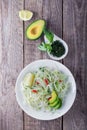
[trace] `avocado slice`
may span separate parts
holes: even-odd
[[[26,30],[26,37],[31,40],[35,40],[39,38],[41,36],[46,24],[45,20],[39,19],[40,20],[36,20],[29,25]]]
[[[56,106],[53,108],[58,109],[62,106],[62,101],[59,97],[59,100]]]
[[[56,101],[52,103],[48,104],[52,107],[55,107],[58,103],[58,102],[57,98]]]
[[[53,91],[51,95],[51,97],[49,101],[50,104],[54,103],[56,100],[58,96],[57,95],[55,91]]]

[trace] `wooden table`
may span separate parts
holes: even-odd
[[[87,53],[87,0],[0,0],[0,130],[87,130],[87,57],[86,59]],[[61,62],[69,68],[73,74],[76,80],[77,86],[77,94],[75,102],[73,106],[67,114],[60,118],[52,121],[40,121],[32,118],[25,114],[21,109],[17,103],[14,90],[17,77],[19,73],[26,65],[35,60],[40,59],[44,59],[49,58],[47,54],[43,53],[38,50],[37,46],[41,43],[42,39],[35,41],[30,41],[25,38],[25,30],[28,24],[34,20],[40,18],[46,19],[48,28],[60,37],[64,39],[67,43],[69,47],[69,52],[67,57],[63,60]],[[26,22],[22,22],[19,18],[18,13],[20,9],[26,9],[30,10],[34,12],[34,16],[32,20]]]

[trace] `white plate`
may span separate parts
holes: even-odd
[[[76,84],[73,76],[69,70],[68,68],[67,68],[62,64],[58,62],[51,60],[45,59],[47,60],[38,60],[34,62],[31,63],[24,68],[19,75],[16,82],[15,93],[16,91],[16,98],[19,105],[25,113],[29,114],[28,115],[37,119],[44,120],[50,120],[55,119],[62,116],[63,115],[69,110],[74,102],[76,95]],[[69,81],[71,85],[69,91],[66,96],[65,101],[60,109],[58,109],[55,113],[49,112],[37,111],[30,108],[32,107],[29,107],[29,105],[25,103],[24,102],[22,91],[21,82],[26,74],[26,73],[31,72],[36,70],[40,67],[43,67],[46,66],[50,68],[51,69],[57,69],[65,73],[68,77],[68,81]]]

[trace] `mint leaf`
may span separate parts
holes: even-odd
[[[45,45],[47,52],[51,52],[52,48],[50,44],[46,44],[45,42]]]
[[[38,49],[42,51],[46,51],[47,50],[45,46],[45,43],[43,41],[38,47]]]
[[[50,44],[48,43],[46,43],[42,42],[38,47],[39,50],[44,51],[51,52],[52,48]]]
[[[50,44],[53,42],[54,34],[51,32],[45,29],[44,32],[44,33]]]

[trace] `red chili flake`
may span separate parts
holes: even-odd
[[[62,82],[62,80],[59,80],[59,82]]]
[[[50,97],[47,99],[50,100],[52,98]]]
[[[36,83],[37,85],[40,84],[37,80]]]
[[[32,92],[37,93],[39,91],[36,90],[32,90]]]
[[[44,79],[44,81],[46,84],[47,86],[49,83],[48,79]]]

